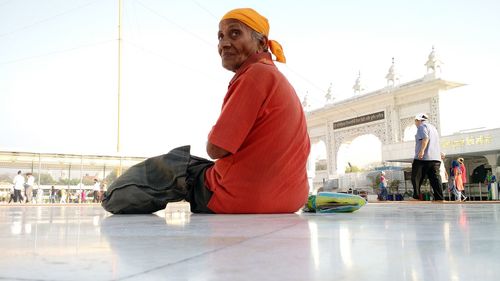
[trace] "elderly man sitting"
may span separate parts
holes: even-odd
[[[219,24],[218,39],[218,51],[224,68],[236,73],[229,84],[219,117],[208,135],[207,154],[216,162],[190,155],[188,146],[177,148],[167,154],[149,159],[132,167],[109,187],[102,204],[105,209],[113,213],[149,213],[165,208],[167,202],[186,200],[190,202],[192,212],[209,213],[291,213],[300,209],[306,202],[309,189],[306,172],[306,164],[310,149],[310,144],[304,114],[299,100],[292,86],[274,64],[272,58],[273,53],[278,62],[286,63],[281,44],[269,39],[269,24],[267,19],[252,9],[245,8],[232,10],[223,16]]]

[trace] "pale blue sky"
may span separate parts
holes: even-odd
[[[314,108],[322,105],[328,85],[333,83],[333,94],[337,100],[352,96],[352,86],[360,70],[367,92],[385,87],[385,76],[394,56],[403,83],[420,78],[425,74],[424,64],[433,45],[443,64],[444,78],[469,85],[442,95],[442,133],[447,134],[473,127],[500,127],[498,113],[500,94],[496,85],[500,72],[500,16],[500,4],[496,1],[453,1],[449,0],[419,1],[331,1],[311,0],[307,1],[153,0],[124,0],[123,20],[122,79],[122,150],[124,154],[153,155],[166,152],[176,146],[192,144],[194,153],[203,156],[206,137],[219,112],[223,96],[232,74],[222,68],[216,49],[216,36],[219,18],[230,9],[238,7],[253,7],[269,19],[271,27],[270,37],[283,45],[288,62],[279,66],[295,87],[301,100],[307,92]],[[118,0],[81,1],[77,0],[43,1],[29,0],[0,0],[0,149],[82,153],[114,153],[116,146],[117,46]],[[466,112],[468,117],[457,122],[455,111]]]

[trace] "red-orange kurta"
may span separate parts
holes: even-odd
[[[208,207],[216,213],[288,213],[297,211],[306,203],[309,189],[306,172],[306,164],[310,149],[310,143],[304,115],[301,104],[293,88],[273,63],[269,52],[252,56],[240,67],[231,81],[223,103],[221,114],[209,134],[208,141],[230,152],[229,156],[217,160],[211,168],[207,169],[205,177],[206,184],[213,193]]]

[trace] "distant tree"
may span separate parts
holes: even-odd
[[[94,183],[93,179],[89,177],[85,177],[82,179],[82,183],[85,185],[90,186],[88,185],[93,185]]]
[[[40,184],[43,185],[51,185],[56,184],[56,182],[52,177],[50,174],[46,173],[44,174],[40,174]]]
[[[69,179],[64,178],[60,178],[56,183],[56,184],[61,185],[68,185],[69,181]]]
[[[398,193],[399,191],[399,186],[401,182],[400,180],[396,179],[391,181],[390,180],[389,186],[389,190],[393,193]]]
[[[62,178],[57,182],[57,184],[64,185],[76,185],[80,183],[80,179],[76,178],[72,179],[68,179]]]
[[[12,183],[13,179],[14,178],[12,178],[7,174],[1,174],[0,177],[0,182]]]
[[[346,166],[345,171],[345,173],[352,173],[361,172],[364,170],[362,169],[357,166],[353,165],[352,166],[350,162],[348,162],[348,166]]]
[[[116,181],[117,175],[117,170],[114,170],[106,176],[105,180],[108,185],[112,183],[115,179]]]
[[[372,188],[375,193],[378,194],[380,191],[380,177],[378,173],[370,173],[367,175],[367,179],[369,179]]]

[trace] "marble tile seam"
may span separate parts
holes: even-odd
[[[200,253],[180,260],[162,265],[157,266],[149,269],[122,277],[114,280],[125,280],[137,277],[143,274],[147,274],[156,271],[165,269],[169,267],[200,258],[206,257],[207,256],[233,247],[241,244],[273,234],[287,229],[292,228],[301,223],[302,222],[297,222],[292,224],[264,233],[247,238],[240,241],[211,250]]]

